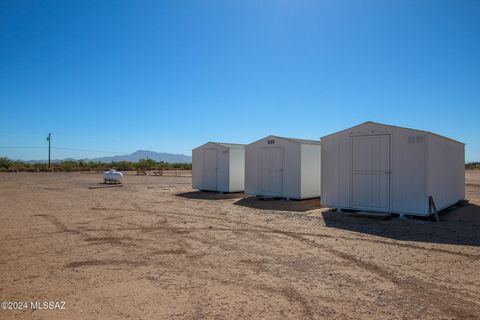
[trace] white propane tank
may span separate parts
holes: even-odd
[[[105,183],[121,183],[123,178],[123,174],[113,169],[114,170],[107,171],[103,173],[103,175]]]

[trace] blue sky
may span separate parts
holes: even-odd
[[[53,146],[80,150],[53,150],[53,158],[77,158],[113,155],[104,151],[127,153],[140,149],[189,154],[192,148],[209,140],[248,143],[270,134],[314,139],[368,120],[432,131],[466,143],[466,159],[480,161],[480,1],[473,0],[340,1],[336,0],[214,1],[0,1],[0,147],[46,147],[45,136],[51,131]],[[46,159],[46,149],[20,149],[0,148],[0,156],[24,159]]]

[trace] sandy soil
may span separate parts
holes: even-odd
[[[88,189],[102,180],[98,174],[72,173],[24,173],[0,174],[0,253],[0,300],[5,301],[66,301],[66,310],[0,310],[0,318],[39,319],[235,319],[259,318],[268,319],[474,319],[480,316],[480,170],[467,173],[466,191],[471,203],[443,215],[440,223],[412,220],[359,218],[333,212],[320,207],[318,200],[296,202],[268,201],[246,198],[241,194],[226,195],[195,192],[190,188],[190,177],[127,176],[124,187]]]

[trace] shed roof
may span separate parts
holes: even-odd
[[[274,136],[283,139],[288,140],[299,143],[304,144],[312,144],[319,145],[321,144],[320,140],[311,140],[307,139],[293,138],[286,137]]]
[[[385,124],[371,121],[367,121],[365,122],[360,124],[331,134],[321,137],[321,139],[331,136],[337,133],[350,130],[367,124],[374,124],[379,125],[396,128],[415,131],[429,134],[445,139],[458,143],[463,144],[465,144],[457,140],[447,137],[428,131],[416,129],[405,127],[398,126]]]
[[[310,144],[319,145],[321,144],[320,140],[312,140],[295,138],[283,137],[274,135],[270,135],[266,137],[258,140],[252,143],[254,143],[271,137],[285,140],[303,144]]]
[[[229,143],[217,142],[213,142],[211,141],[195,148],[194,149],[194,150],[205,146],[209,144],[214,144],[222,147],[229,148],[243,148],[246,146],[243,144]]]
[[[216,142],[212,142],[212,143],[228,148],[242,148],[246,146],[244,144],[230,143]]]

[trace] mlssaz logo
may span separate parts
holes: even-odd
[[[56,309],[61,310],[65,310],[65,301],[45,301],[43,302],[31,302],[31,309],[34,310],[54,310]]]

